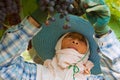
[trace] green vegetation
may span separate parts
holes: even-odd
[[[109,26],[114,30],[116,34],[120,41],[120,0],[106,0],[106,2],[108,5],[110,9],[111,13],[111,19],[109,23]]]

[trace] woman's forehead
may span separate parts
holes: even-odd
[[[81,34],[76,32],[72,32],[68,33],[65,37],[74,37],[79,38],[83,38],[85,37]]]

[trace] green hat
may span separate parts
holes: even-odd
[[[92,25],[87,21],[77,16],[71,15],[69,15],[70,19],[70,22],[69,22],[71,26],[70,28],[66,29],[63,28],[63,26],[65,22],[65,18],[61,19],[58,17],[61,15],[57,14],[54,16],[56,19],[56,21],[55,22],[51,22],[51,24],[47,26],[44,24],[43,23],[42,29],[37,35],[33,37],[32,42],[32,44],[38,54],[42,59],[42,60],[51,59],[55,54],[55,47],[57,42],[62,35],[68,32],[78,32],[84,35],[88,40],[90,48],[90,55],[89,60],[91,60],[94,64],[94,66],[91,72],[93,74],[99,74],[101,73],[100,64],[99,62],[100,58],[98,55],[97,50],[98,46],[93,38],[94,30]]]

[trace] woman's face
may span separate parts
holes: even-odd
[[[84,37],[84,36],[81,35],[81,34],[74,32],[72,32],[68,34],[63,38],[61,48],[63,49],[67,48],[71,48],[77,50],[79,53],[84,54],[87,52],[87,43]]]

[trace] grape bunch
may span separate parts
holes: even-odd
[[[0,0],[0,28],[6,27],[9,26],[15,25],[21,22],[21,19],[19,13],[20,13],[20,9],[21,5],[20,4],[20,0]]]
[[[55,17],[54,19],[53,14],[57,12],[60,13],[60,16],[58,17],[63,18],[65,17],[65,23],[63,27],[65,29],[70,28],[70,26],[71,26],[69,22],[70,20],[69,16],[68,15],[71,11],[72,13],[73,8],[72,4],[74,3],[74,0],[39,0],[38,4],[41,10],[43,11],[47,11],[48,13],[48,17],[46,21],[47,25],[48,24],[50,23],[48,22],[55,21]]]

